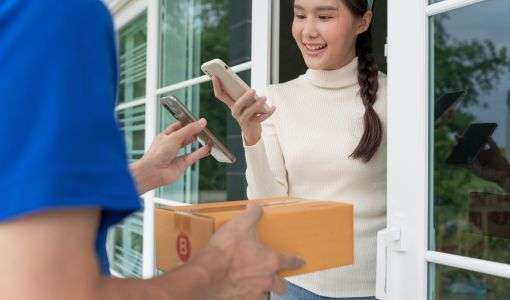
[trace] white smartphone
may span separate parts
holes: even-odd
[[[232,164],[236,161],[236,157],[229,151],[211,131],[206,128],[197,136],[198,142],[202,145],[212,144],[211,155],[218,161],[224,163],[228,163]],[[198,121],[198,120],[176,97],[172,96],[161,98],[160,102],[163,107],[178,120],[185,126],[190,123]]]
[[[213,60],[203,63],[201,67],[202,71],[210,77],[216,76],[221,82],[225,91],[235,100],[239,99],[244,93],[250,89],[250,88],[236,73],[232,71],[226,63],[219,59],[213,59]],[[265,104],[263,113],[269,112],[272,109],[266,104]]]

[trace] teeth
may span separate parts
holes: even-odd
[[[318,50],[322,49],[326,47],[326,44],[317,45],[313,45],[305,44],[306,47],[311,50]]]

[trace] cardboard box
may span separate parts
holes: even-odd
[[[250,200],[250,203],[255,202],[259,203],[264,208],[264,214],[257,226],[257,232],[262,243],[275,250],[285,253],[298,255],[306,260],[306,265],[299,270],[282,272],[281,276],[287,276],[308,273],[353,264],[353,206],[344,203],[286,198],[275,198],[262,200]],[[210,238],[217,229],[244,210],[248,201],[232,201],[210,204],[204,204],[181,207],[165,207],[156,209],[155,216],[156,267],[163,271],[168,271],[190,260],[192,256],[205,246]]]

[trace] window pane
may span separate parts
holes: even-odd
[[[236,65],[250,60],[251,52],[251,1],[215,0],[161,0],[161,35],[160,86],[165,86],[173,84],[202,75],[199,67],[202,63],[215,58],[220,58],[230,65]]]
[[[141,213],[136,213],[125,219],[123,223],[114,227],[110,230],[108,239],[110,267],[116,272],[125,277],[133,277],[138,278],[142,276],[143,216]],[[119,126],[124,135],[128,160],[131,162],[142,157],[144,153],[145,127],[145,106],[143,105],[120,110],[117,114]]]
[[[438,251],[506,263],[510,263],[510,118],[510,57],[508,51],[510,44],[510,24],[507,16],[510,9],[510,2],[506,0],[492,0],[469,6],[430,18],[431,40],[431,70],[430,74],[431,114],[431,142],[433,149],[431,156],[433,177],[432,184],[431,226],[430,248]],[[464,98],[456,102],[448,100],[457,99],[460,94]]]
[[[119,64],[119,86],[118,103],[126,102],[145,97],[146,87],[146,52],[147,30],[147,16],[144,14],[121,29],[118,34]]]
[[[468,271],[445,266],[429,264],[429,282],[430,288],[429,299],[432,300],[497,300],[510,299],[510,279],[507,279],[489,275]]]
[[[231,165],[217,162],[213,157],[205,158],[188,170],[184,176],[176,182],[159,190],[159,196],[165,199],[189,203],[198,203],[245,199],[246,184],[244,175],[245,167],[244,152],[242,145],[239,127],[232,118],[228,108],[214,97],[211,83],[208,82],[177,91],[171,94],[177,97],[197,116],[205,117],[208,121],[208,127],[218,138],[237,158],[237,162]],[[176,120],[165,110],[161,109],[160,118],[160,131]],[[249,85],[250,81],[250,71],[246,71],[239,74]],[[197,143],[185,150],[187,154],[193,149],[197,149]]]
[[[109,233],[109,246],[110,244],[109,254],[110,268],[124,277],[137,278],[141,278],[142,274],[143,232],[143,217],[141,213],[136,213],[125,219],[123,223],[111,229]]]
[[[126,218],[122,224],[114,227],[110,230],[108,239],[110,267],[116,272],[125,277],[141,278],[142,274],[143,232],[143,215],[140,213],[135,213]],[[117,118],[120,128],[124,135],[128,160],[131,162],[142,157],[144,153],[145,127],[145,105],[141,105],[121,110],[117,114]]]
[[[119,126],[123,133],[125,138],[126,148],[128,159],[131,162],[138,159],[142,157],[144,153],[145,135],[145,105],[134,107],[122,110],[117,113],[117,115]]]

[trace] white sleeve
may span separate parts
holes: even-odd
[[[278,136],[274,122],[276,117],[276,112],[271,117],[262,123],[262,135],[260,140],[255,145],[249,146],[245,146],[243,137],[247,167],[246,176],[248,185],[247,192],[248,199],[255,199],[260,198],[288,196],[288,188],[287,173],[283,155]]]

